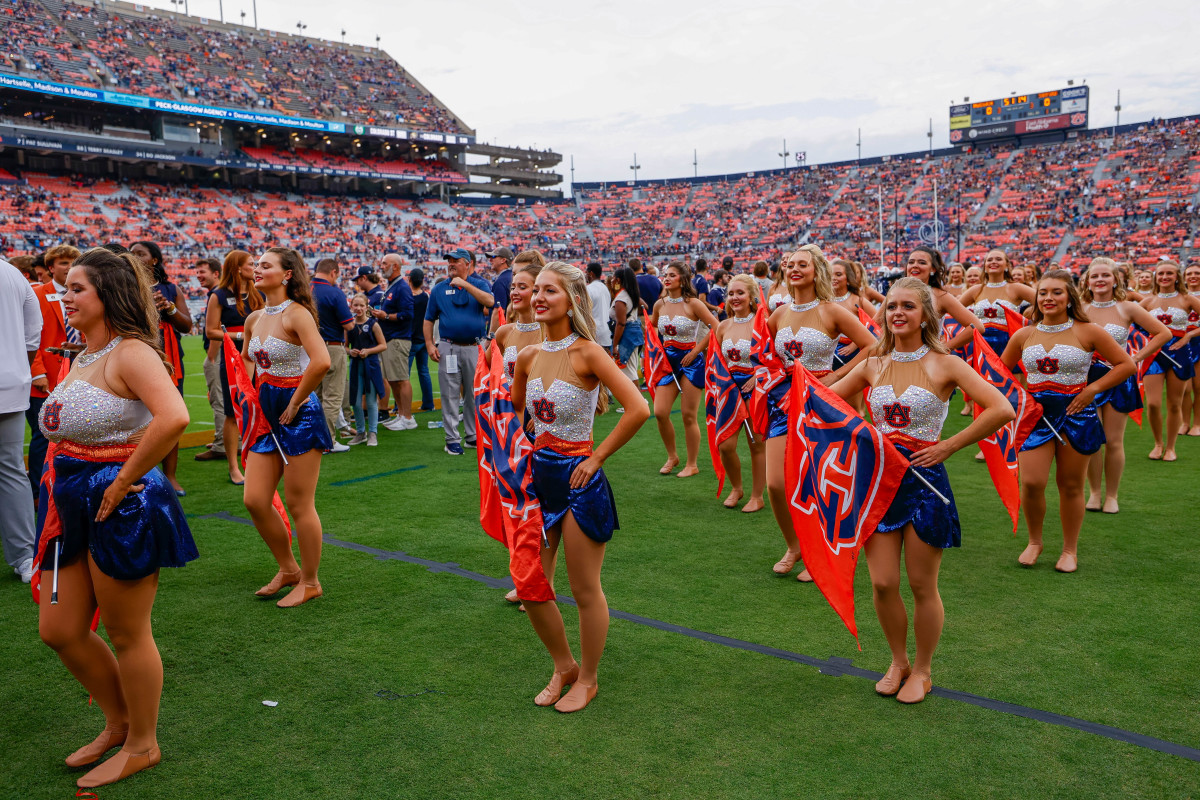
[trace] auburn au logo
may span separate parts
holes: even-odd
[[[793,360],[801,359],[803,352],[803,341],[793,339],[785,343],[784,349]]]
[[[672,324],[665,324],[663,329],[666,336],[675,336],[677,332],[676,326]]]
[[[894,428],[901,428],[906,427],[910,424],[911,418],[911,408],[898,402],[891,404],[885,405],[883,409],[883,415],[885,420],[888,425]]]
[[[514,377],[515,373],[515,361],[509,361],[505,367],[506,372],[510,378]]]
[[[1047,356],[1036,360],[1036,365],[1037,369],[1041,374],[1050,375],[1059,373],[1059,359]]]
[[[554,402],[546,398],[535,399],[532,404],[535,416],[541,421],[546,424],[553,424],[557,418]]]
[[[63,407],[62,403],[58,401],[54,401],[44,405],[43,410],[42,424],[45,429],[52,432],[57,431],[61,424],[61,411]]]
[[[993,307],[989,307],[984,310],[984,317],[990,319],[994,319],[998,317],[999,313],[998,309]]]
[[[740,362],[741,358],[741,354],[739,349],[735,348],[727,351],[727,360],[734,362]]]
[[[1165,325],[1170,325],[1173,320],[1173,315],[1169,313],[1164,313],[1156,315],[1157,319]]]
[[[253,352],[256,363],[259,367],[265,370],[270,369],[272,362],[268,353],[265,349],[260,349]]]

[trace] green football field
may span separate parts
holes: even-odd
[[[317,500],[327,539],[320,572],[326,596],[296,610],[282,610],[252,594],[276,572],[220,462],[196,463],[193,449],[181,453],[182,501],[202,556],[184,569],[164,571],[153,621],[166,672],[159,730],[162,765],[97,793],[102,798],[588,798],[1200,797],[1198,541],[1193,511],[1200,483],[1200,440],[1181,438],[1178,463],[1149,462],[1150,434],[1131,424],[1120,515],[1087,514],[1076,575],[1055,573],[1057,500],[1051,496],[1046,554],[1034,570],[1017,566],[1025,529],[1016,536],[973,448],[948,462],[963,525],[963,548],[946,553],[940,577],[947,624],[934,664],[935,694],[914,707],[876,696],[872,684],[890,658],[873,611],[865,565],[859,570],[856,596],[861,652],[816,588],[770,572],[784,545],[768,511],[748,516],[721,508],[705,449],[702,476],[685,480],[656,474],[665,456],[652,422],[606,465],[617,499],[622,526],[608,549],[603,582],[614,616],[595,701],[581,713],[565,716],[531,703],[553,668],[524,615],[504,600],[508,554],[479,530],[474,460],[442,453],[442,432],[425,427],[437,412],[419,415],[418,431],[380,432],[380,447],[325,457]],[[26,587],[10,576],[0,581],[0,659],[6,678],[0,686],[0,798],[71,798],[76,776],[61,760],[100,731],[103,716],[37,634],[37,612]],[[192,346],[187,394],[204,395],[197,346]],[[195,431],[211,420],[202,397],[189,398]],[[577,613],[563,603],[569,636],[577,644]],[[599,439],[617,420],[609,413],[596,424]],[[557,589],[568,596],[565,568],[560,566]],[[962,425],[955,400],[949,424]]]

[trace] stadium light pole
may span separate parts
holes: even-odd
[[[220,21],[224,24],[223,7],[223,0],[219,0],[219,11]]]
[[[930,118],[929,123],[929,129],[927,134],[929,146],[929,155],[932,156],[932,147],[933,131],[932,118]]]
[[[1121,90],[1118,88],[1117,99],[1117,103],[1114,109],[1116,113],[1116,122],[1113,131],[1113,136],[1115,136],[1117,126],[1118,128],[1120,124],[1120,113],[1122,109],[1121,102]]]
[[[637,179],[637,175],[640,168],[641,168],[638,162],[636,153],[634,153],[633,163],[630,167],[634,174],[634,184],[636,187]]]
[[[698,154],[696,149],[694,149],[693,157],[694,177],[698,177]]]
[[[787,159],[790,154],[791,153],[787,150],[786,139],[783,139],[783,151],[778,154],[781,158],[783,163],[783,167],[786,171],[787,165]]]
[[[252,0],[254,24],[256,31],[259,27],[257,16],[257,0]]]
[[[858,129],[857,148],[857,161],[856,166],[860,166],[861,158],[861,149],[862,145],[861,132],[861,128]]]

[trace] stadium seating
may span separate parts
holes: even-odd
[[[449,132],[468,132],[464,126],[385,53],[284,34],[210,22],[205,24],[135,6],[134,10],[109,4],[64,0],[0,0],[0,69],[65,83],[99,86],[166,99],[188,100],[219,106],[268,110],[288,115]]]
[[[989,248],[1003,247],[1016,263],[1056,261],[1077,271],[1098,254],[1148,264],[1165,254],[1180,259],[1196,251],[1197,201],[1200,196],[1200,118],[1145,126],[1116,137],[1012,149],[1008,147],[947,157],[895,160],[859,168],[849,165],[818,166],[715,182],[664,182],[585,189],[572,201],[550,204],[445,204],[436,200],[309,196],[138,182],[117,183],[25,173],[18,182],[0,182],[0,251],[23,254],[65,239],[82,245],[150,238],[160,242],[175,267],[187,271],[194,257],[221,253],[235,246],[255,248],[278,243],[298,248],[309,259],[333,255],[349,265],[377,263],[379,255],[398,249],[417,264],[439,264],[450,246],[536,248],[553,257],[618,263],[631,256],[656,259],[685,254],[735,257],[741,267],[758,258],[774,260],[799,240],[819,243],[828,254],[879,264],[880,193],[882,187],[883,260],[890,265],[919,241],[919,227],[933,218],[933,187],[937,183],[939,217],[948,228],[941,246],[948,258],[979,260]],[[413,170],[452,170],[445,163],[351,159],[310,149],[246,148],[247,155],[267,163],[359,168],[405,177]]]

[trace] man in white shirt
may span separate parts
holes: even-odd
[[[587,270],[589,281],[587,288],[592,307],[592,317],[595,324],[596,342],[607,350],[611,348],[611,332],[608,325],[610,316],[611,301],[611,295],[602,279],[602,267],[599,263],[593,262],[588,264]]]
[[[25,427],[25,411],[30,407],[31,373],[30,369],[41,343],[42,315],[36,295],[22,273],[6,261],[0,260],[0,510],[0,535],[5,560],[26,584],[30,582],[35,548],[35,510],[24,465],[23,450]]]

